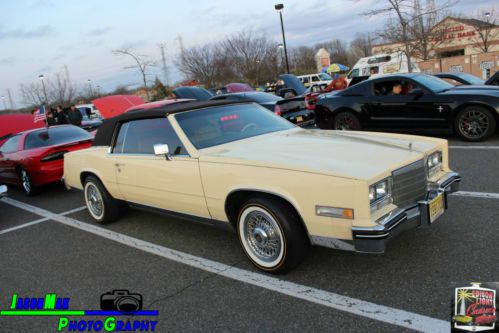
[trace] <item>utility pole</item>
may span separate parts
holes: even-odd
[[[15,109],[15,104],[14,104],[10,88],[7,88],[7,93],[9,100],[10,107],[12,110]]]
[[[159,44],[159,46],[161,50],[162,62],[162,66],[163,74],[166,85],[167,86],[169,86],[168,70],[165,53],[166,43]]]

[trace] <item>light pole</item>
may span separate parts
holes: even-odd
[[[44,83],[44,75],[39,75],[39,79],[41,80],[44,94],[45,100],[45,102],[48,106],[48,100],[46,90]]]
[[[3,102],[4,106],[4,110],[7,110],[7,104],[6,106],[5,96],[1,96],[1,98]]]
[[[278,48],[280,51],[281,59],[281,63],[284,71],[284,69],[285,63],[283,50],[284,48],[283,44],[281,42],[279,45],[278,43]]]
[[[97,90],[97,95],[100,96],[100,85],[98,85],[96,86]]]
[[[90,79],[87,80],[89,87],[90,97],[94,96],[93,95],[91,81]]]
[[[277,4],[276,3],[275,8],[279,13],[280,17],[281,26],[283,41],[284,50],[285,56],[287,73],[289,74],[290,73],[289,66],[287,50],[284,28],[283,21],[282,13],[284,6],[283,4]]]

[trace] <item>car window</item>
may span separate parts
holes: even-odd
[[[410,81],[404,80],[387,80],[383,81],[374,83],[374,94],[377,96],[394,96],[409,95],[413,91],[419,87]]]
[[[143,119],[131,121],[121,125],[113,152],[117,153],[136,154],[154,154],[154,144],[168,144],[171,155],[183,155],[188,154],[167,118],[154,118],[152,119]]]
[[[89,140],[93,138],[91,134],[84,130],[78,127],[74,126],[64,126],[62,127],[50,127],[47,129],[42,129],[29,133],[26,137],[24,145],[24,149],[31,149],[51,146],[63,144],[73,142],[80,141]]]
[[[308,83],[309,83],[309,78],[307,77],[303,77],[301,81],[303,82],[301,83],[305,83],[303,84]]]
[[[312,76],[312,82],[316,82],[320,81],[320,78],[317,76]]]
[[[287,130],[296,127],[281,117],[255,103],[249,104],[238,104],[219,107],[214,107],[179,113],[174,116],[184,132],[192,143],[197,149],[201,149],[268,133]]]
[[[354,69],[348,74],[348,78],[351,78],[359,76],[359,70],[360,69],[356,68]]]
[[[440,78],[443,80],[451,84],[456,86],[461,85],[462,85],[462,83],[454,79],[450,78]]]
[[[21,137],[20,135],[16,135],[7,140],[0,148],[0,151],[3,153],[10,153],[15,152],[19,149],[18,148],[19,141]]]

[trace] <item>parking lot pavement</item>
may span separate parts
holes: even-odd
[[[401,331],[405,329],[288,296],[260,287],[197,269],[120,244],[113,241],[53,222],[46,222],[0,235],[0,256],[5,264],[0,275],[1,297],[19,291],[30,293],[45,293],[48,288],[72,296],[72,307],[98,307],[98,294],[113,288],[127,287],[143,294],[146,300],[159,300],[154,304],[160,311],[160,327],[169,330],[263,330],[336,330],[357,332],[370,331]],[[449,302],[453,288],[466,285],[471,281],[496,281],[499,274],[497,259],[499,227],[497,223],[499,208],[497,199],[451,196],[449,200],[450,209],[431,228],[409,231],[391,243],[384,255],[369,255],[315,248],[301,266],[281,278],[285,281],[426,316],[444,321],[448,320]],[[241,251],[236,235],[205,226],[131,209],[121,220],[101,228],[233,267],[262,275],[248,263]],[[450,166],[463,175],[462,190],[499,193],[496,167],[499,160],[499,151],[488,149],[450,149]],[[8,189],[11,198],[57,213],[79,208],[84,204],[81,191],[66,192],[62,186],[57,185],[36,197],[26,198],[17,189]],[[42,218],[0,201],[0,230]],[[0,326],[14,330],[42,332],[55,324],[53,319],[29,319],[1,318]],[[66,215],[92,226],[96,225],[85,210]],[[0,299],[1,308],[5,307],[6,299]]]
[[[0,246],[0,254],[12,248],[18,249],[17,256],[6,256],[3,260],[5,269],[0,277],[1,292],[0,305],[10,304],[12,293],[16,292],[20,295],[43,296],[46,291],[55,291],[62,297],[71,297],[70,304],[72,309],[99,310],[100,294],[119,288],[141,293],[144,301],[144,309],[159,310],[156,332],[177,331],[288,331],[319,330],[368,331],[372,326],[385,332],[403,332],[403,329],[367,319],[360,321],[355,316],[305,302],[273,292],[215,275],[151,255],[135,249],[50,221],[44,224],[3,236]],[[0,317],[0,326],[3,332],[53,332],[57,326],[57,318],[28,319]],[[22,247],[17,246],[27,242],[30,246]]]

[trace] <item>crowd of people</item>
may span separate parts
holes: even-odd
[[[76,108],[73,103],[69,108],[63,108],[62,105],[58,105],[55,110],[49,107],[46,107],[46,115],[47,125],[51,126],[56,125],[70,124],[77,126],[81,126],[83,118],[83,116],[79,109]]]

